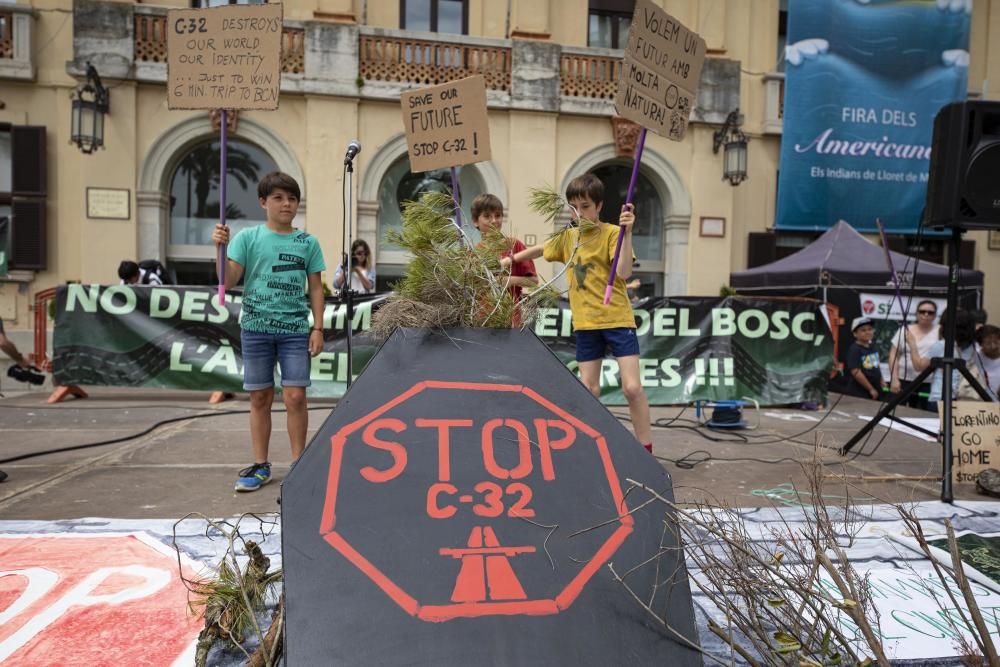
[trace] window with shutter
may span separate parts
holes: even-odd
[[[11,150],[13,166],[12,175],[12,193],[16,196],[45,196],[47,191],[46,148],[46,128],[38,126],[12,126],[11,131]]]
[[[10,269],[35,270],[45,270],[47,266],[46,201],[42,199],[21,199],[15,198],[12,205],[11,247],[8,265]]]
[[[44,270],[47,266],[46,201],[47,186],[46,128],[37,126],[15,126],[8,124],[0,124],[0,216],[9,217],[8,246],[6,250],[7,268],[13,270]]]

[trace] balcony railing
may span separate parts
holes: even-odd
[[[32,37],[35,10],[29,7],[20,5],[0,5],[4,11],[0,11],[0,78],[6,78],[26,80],[33,80],[35,76],[35,69],[33,60]]]
[[[763,79],[765,90],[764,131],[770,133],[781,133],[783,126],[783,110],[785,77],[783,72],[766,73]]]
[[[602,55],[570,51],[565,51],[561,54],[560,65],[560,92],[561,96],[610,100],[614,100],[622,65],[621,55]]]
[[[10,12],[0,12],[0,58],[13,58],[14,51],[13,40],[13,14]]]
[[[305,69],[305,29],[284,27],[281,40],[281,71],[284,73],[303,74]]]
[[[362,34],[360,38],[359,73],[362,80],[427,85],[433,85],[479,74],[484,76],[487,89],[508,92],[511,88],[511,49],[507,47],[481,45],[454,41],[444,42],[380,34],[376,35]]]
[[[134,55],[136,62],[155,63],[167,63],[167,19],[166,15],[135,13]],[[281,69],[283,73],[303,74],[304,70],[305,54],[305,31],[300,28],[285,27],[282,34]]]
[[[576,47],[523,40],[505,40],[459,35],[416,32],[321,22],[287,21],[283,29],[281,67],[283,92],[395,100],[407,89],[444,83],[474,75],[484,76],[490,107],[603,116],[614,115],[613,102],[623,65],[621,50]],[[136,4],[126,20],[134,22],[132,75],[141,81],[158,82],[166,81],[167,39],[166,8]],[[704,123],[720,123],[733,108],[739,106],[738,62],[712,58],[701,74],[709,82],[708,93],[699,96],[697,120]],[[782,73],[769,75],[767,94],[775,114],[767,130],[778,134],[781,130],[779,101]],[[106,39],[94,25],[92,34],[74,35],[75,62],[91,57],[92,38]],[[121,37],[125,44],[109,46],[109,54],[128,48],[128,37]],[[93,1],[125,13],[122,3]],[[82,77],[84,71],[70,72]]]
[[[162,15],[135,14],[134,55],[136,61],[160,63],[167,63],[167,17]]]

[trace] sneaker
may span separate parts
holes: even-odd
[[[255,491],[270,481],[271,477],[271,463],[257,463],[240,471],[239,476],[235,486],[235,491]]]
[[[44,383],[45,377],[38,368],[33,366],[25,367],[15,365],[8,368],[7,374],[9,378],[22,382],[26,382],[37,386]]]

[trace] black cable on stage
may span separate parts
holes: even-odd
[[[64,447],[32,452],[0,460],[0,464],[11,463],[37,457],[98,447],[129,441],[146,435],[163,426],[182,421],[204,418],[240,414],[249,414],[251,410],[221,410],[201,414],[176,417],[159,421],[140,432],[133,434],[113,439]],[[320,410],[329,410],[328,406],[307,407],[307,411]],[[272,414],[286,413],[287,409],[272,410]]]
[[[713,442],[753,445],[767,445],[790,441],[803,446],[820,448],[833,451],[839,451],[839,447],[810,443],[796,439],[818,428],[829,416],[845,395],[840,393],[838,397],[819,420],[808,428],[796,434],[764,441],[750,442],[749,438],[765,438],[769,434],[729,434],[734,436],[739,435],[741,439],[730,439],[711,436],[703,431],[704,425],[689,419],[683,420],[693,425],[672,426],[680,417],[688,406],[684,406],[679,414],[671,418],[660,418],[651,425],[660,428],[682,428],[692,431]],[[703,463],[712,461],[727,462],[754,462],[766,464],[778,464],[788,462],[798,462],[798,459],[787,457],[776,459],[764,459],[752,457],[716,457],[706,450],[696,450],[679,459],[672,459],[664,456],[654,455],[658,460],[670,462],[682,469],[692,469]],[[889,433],[890,429],[885,429],[872,451],[866,453],[863,446],[843,462],[848,463],[859,457],[867,458],[873,456]],[[622,421],[631,421],[629,417],[616,413],[612,414]],[[692,459],[695,454],[704,454],[704,457]]]
[[[811,447],[811,443],[798,442],[796,438],[809,433],[819,427],[837,407],[845,394],[838,394],[838,397],[819,420],[803,431],[791,435],[774,438],[770,440],[752,442],[748,441],[753,438],[768,438],[770,434],[739,433],[733,432],[729,435],[738,436],[738,439],[731,439],[712,437],[696,429],[705,428],[703,424],[688,419],[682,420],[693,425],[671,426],[680,419],[680,417],[688,406],[684,406],[680,413],[672,418],[659,418],[650,425],[659,428],[684,428],[697,432],[713,442],[744,442],[750,445],[757,445],[776,444],[787,441],[797,442]],[[631,421],[629,417],[613,413],[618,419],[625,421]]]
[[[676,466],[683,469],[692,469],[703,463],[715,461],[726,462],[754,462],[766,464],[777,464],[786,462],[799,463],[798,459],[788,457],[784,457],[779,459],[763,459],[751,457],[733,457],[729,458],[715,457],[705,450],[696,450],[687,454],[681,459],[673,459],[653,454],[654,458],[672,463]],[[697,453],[704,453],[705,457],[689,461],[688,459]]]

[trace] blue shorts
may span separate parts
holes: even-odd
[[[576,331],[576,361],[581,362],[590,361],[604,358],[608,347],[615,358],[639,355],[639,346],[635,328],[618,327],[618,328]]]
[[[253,332],[241,330],[242,353],[244,369],[244,389],[248,391],[267,389],[274,386],[274,373],[276,361],[280,366],[281,382],[282,387],[310,387],[311,358],[308,349],[309,334],[274,334]]]

